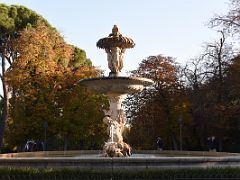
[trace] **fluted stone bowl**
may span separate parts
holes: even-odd
[[[133,48],[135,45],[134,41],[130,38],[126,37],[123,37],[121,34],[120,36],[114,37],[106,37],[99,40],[96,45],[98,48],[107,49],[111,49],[111,47],[117,47],[125,49],[128,48]]]
[[[154,83],[153,82],[153,81],[149,79],[145,78],[131,77],[117,76],[119,77],[105,77],[91,78],[80,80],[80,85],[87,87],[89,90],[100,93],[105,94],[127,94],[139,92],[143,90],[144,86],[148,86]]]

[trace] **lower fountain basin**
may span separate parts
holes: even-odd
[[[100,151],[57,151],[35,152],[18,153],[2,154],[0,156],[0,167],[11,167],[11,168],[15,167],[50,168],[77,168],[95,170],[104,170],[108,169],[115,170],[146,170],[168,168],[208,168],[215,167],[213,168],[234,167],[240,167],[240,155],[237,153],[213,152],[195,151],[197,152],[191,151],[134,151],[133,156],[129,157],[115,158],[103,157],[103,152],[99,150]]]
[[[131,77],[127,77],[121,76],[119,77],[105,77],[91,78],[80,80],[80,85],[82,85],[86,87],[90,90],[96,92],[104,94],[126,94],[139,92],[143,90],[144,86],[147,86],[153,84],[153,81],[149,79],[145,78]]]

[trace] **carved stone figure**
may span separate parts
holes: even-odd
[[[103,122],[108,125],[107,130],[108,136],[109,134],[109,138],[108,142],[112,142],[121,143],[123,142],[123,139],[122,134],[124,130],[124,125],[125,127],[124,123],[119,121],[120,120],[115,119],[109,115],[111,113],[108,111],[104,111],[106,116],[104,117]]]
[[[112,33],[109,34],[109,37],[113,36],[111,37],[117,37],[122,36],[120,32],[119,27],[116,25],[114,25],[112,29]]]
[[[113,47],[110,49],[106,49],[108,64],[108,66],[112,73],[116,73],[121,72],[121,71],[123,67],[123,60],[124,54],[120,48],[118,47]]]
[[[108,126],[107,128],[107,132],[109,136],[109,140],[105,143],[104,148],[105,154],[106,156],[115,157],[130,156],[131,154],[131,148],[127,143],[123,142],[123,138],[122,134],[125,129],[125,122],[126,122],[124,113],[122,109],[121,108],[121,97],[116,97],[114,98],[110,98],[110,102],[111,106],[110,110],[104,110],[105,116],[102,121]]]
[[[106,144],[105,142],[104,148],[103,148],[105,152],[105,155],[103,156],[118,157],[131,156],[132,153],[131,148],[128,144],[123,142],[121,143],[115,143],[107,142]]]
[[[116,157],[122,157],[124,156],[122,152],[121,151],[121,145],[119,143],[115,143],[107,142],[106,144],[105,142],[104,148],[103,148],[105,152],[105,156]]]
[[[120,32],[119,28],[117,25],[113,25],[115,26],[112,29],[112,33],[110,33],[108,37],[100,39],[97,43],[97,47],[105,49],[105,50],[107,54],[108,66],[111,71],[109,75],[112,76],[118,76],[121,71],[123,67],[124,53],[125,55],[126,48],[133,48],[135,45],[134,41],[131,38],[125,37],[124,38]]]

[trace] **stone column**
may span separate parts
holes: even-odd
[[[125,117],[122,105],[122,101],[125,99],[126,95],[121,95],[109,94],[107,95],[109,100],[110,106],[109,108],[111,112],[111,117],[113,120],[118,122],[119,123],[125,123]]]
[[[123,137],[122,135],[125,128],[125,122],[126,124],[125,115],[122,106],[122,102],[126,96],[127,95],[109,94],[107,95],[109,100],[110,106],[108,111],[105,111],[105,116],[103,120],[108,126],[107,131],[109,135],[109,139],[108,140],[105,144],[104,149],[106,153],[106,155],[111,157],[128,156],[131,154],[131,150],[130,146],[123,141]]]

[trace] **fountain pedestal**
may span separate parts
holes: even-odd
[[[129,156],[131,153],[131,149],[129,145],[123,141],[123,137],[122,135],[124,131],[127,127],[126,120],[122,105],[122,102],[128,93],[129,94],[139,92],[143,90],[144,86],[150,85],[153,83],[152,80],[144,78],[128,77],[100,77],[98,78],[94,78],[84,79],[80,81],[80,84],[86,87],[90,90],[96,92],[107,95],[110,105],[109,110],[104,110],[105,116],[103,122],[107,124],[108,126],[107,130],[109,137],[107,141],[104,146],[104,150],[107,156],[114,157]]]

